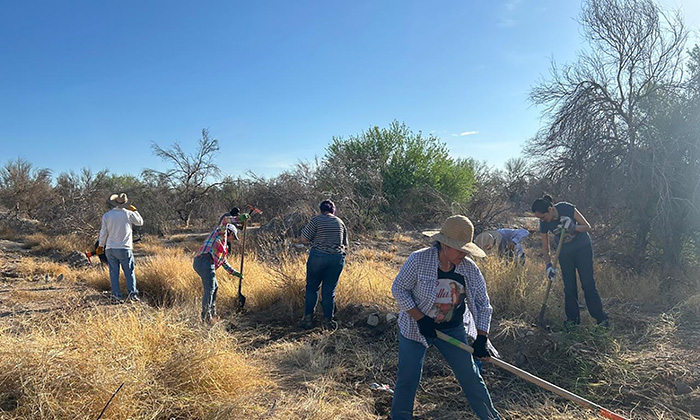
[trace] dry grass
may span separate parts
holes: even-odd
[[[43,260],[39,260],[29,257],[21,257],[14,265],[14,270],[18,276],[20,275],[27,279],[36,281],[49,279],[54,280],[62,275],[64,280],[69,281],[75,281],[77,278],[77,272],[66,264]]]
[[[105,418],[121,419],[132,418],[218,418],[233,418],[261,411],[256,403],[256,393],[272,385],[262,369],[256,367],[238,350],[234,339],[222,329],[203,330],[177,310],[155,311],[134,307],[112,307],[106,311],[62,312],[28,321],[15,330],[0,329],[0,402],[6,411],[2,419],[96,418],[110,396],[123,381],[124,387],[109,407]]]
[[[94,244],[95,238],[90,239],[80,235],[64,235],[50,236],[44,233],[34,233],[23,237],[22,239],[26,247],[38,252],[57,251],[67,254],[73,251],[77,251],[82,252],[91,248]]]
[[[146,239],[137,245],[147,256],[136,259],[137,284],[148,302],[135,305],[106,305],[102,302],[79,309],[56,311],[0,323],[0,411],[0,418],[94,418],[120,383],[126,382],[103,418],[164,419],[177,418],[386,419],[390,396],[369,391],[370,382],[394,384],[397,352],[395,329],[347,328],[331,333],[299,331],[295,326],[303,308],[306,254],[290,250],[277,255],[274,264],[247,253],[243,292],[247,297],[246,314],[234,314],[238,280],[218,269],[218,306],[225,320],[207,329],[198,322],[202,285],[192,266],[194,244],[188,237],[173,241]],[[582,396],[634,418],[692,419],[700,391],[700,357],[697,353],[700,297],[695,290],[679,302],[658,297],[664,283],[656,276],[634,276],[605,265],[596,266],[596,280],[614,324],[612,331],[592,327],[583,310],[584,325],[568,332],[539,330],[531,325],[540,309],[545,285],[542,263],[531,257],[524,267],[488,258],[477,262],[484,273],[496,313],[492,337],[504,359]],[[381,247],[352,250],[337,290],[340,315],[351,317],[350,306],[363,305],[382,312],[396,309],[389,289],[403,259],[388,250],[384,241]],[[491,366],[486,366],[485,377],[497,407],[506,418],[570,420],[595,417],[591,414]],[[427,353],[423,379],[416,403],[416,414],[423,419],[455,419],[468,417],[470,412],[450,371],[434,348]],[[61,273],[70,281],[79,281],[100,290],[109,290],[108,273],[93,266],[80,271],[27,258],[18,260],[15,270],[28,279],[38,278],[46,272]],[[563,316],[561,283],[556,281],[550,298],[547,319],[556,327]],[[18,304],[47,298],[17,289],[9,297]],[[393,244],[417,249],[424,245],[394,237]],[[686,382],[691,391],[683,394],[675,392],[679,382]],[[241,255],[233,255],[229,261],[237,269]],[[357,320],[341,319],[345,326]],[[644,312],[649,305],[660,310]]]

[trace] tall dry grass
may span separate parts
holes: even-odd
[[[280,316],[298,317],[304,303],[306,260],[307,256],[303,253],[290,253],[279,256],[279,261],[273,264],[258,259],[252,254],[246,255],[244,262],[243,294],[247,297],[246,308],[256,312],[274,307]],[[194,253],[177,248],[150,243],[148,252],[152,255],[138,259],[135,268],[138,288],[151,303],[168,306],[184,302],[199,308],[202,292],[201,280],[192,267]],[[339,307],[351,304],[378,305],[387,310],[393,308],[390,289],[395,273],[395,266],[386,262],[387,255],[369,251],[361,256],[350,256],[340,279],[337,291],[337,303]],[[225,313],[232,311],[237,304],[238,278],[231,276],[221,267],[216,272],[218,286],[217,307]],[[110,290],[107,270],[93,267],[80,273],[80,279],[98,290]],[[240,269],[240,254],[233,254],[228,261],[236,270]],[[124,278],[121,272],[121,285],[124,289]]]
[[[104,419],[148,418],[153,419],[186,418],[190,419],[224,419],[242,417],[262,411],[256,400],[259,393],[273,386],[263,369],[255,366],[238,348],[234,339],[222,329],[203,330],[198,324],[190,323],[188,315],[177,309],[155,311],[137,306],[114,306],[108,310],[66,311],[41,318],[35,317],[13,328],[0,328],[0,399],[3,419],[41,419],[96,418],[113,392],[124,382],[123,387],[108,408]]]

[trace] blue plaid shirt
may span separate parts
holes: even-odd
[[[392,285],[392,292],[400,311],[398,319],[399,331],[404,337],[419,342],[428,348],[428,343],[420,332],[416,321],[406,311],[416,307],[425,314],[429,312],[435,302],[439,261],[437,248],[431,247],[412,252],[400,270]],[[455,272],[465,277],[467,309],[464,314],[464,325],[468,336],[475,338],[478,330],[489,331],[492,312],[493,312],[487,292],[484,278],[473,260],[466,258],[455,268]]]

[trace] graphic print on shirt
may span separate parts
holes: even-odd
[[[433,318],[436,323],[444,323],[452,321],[456,313],[463,314],[466,295],[464,286],[455,280],[447,278],[438,278],[435,289],[436,297],[434,305],[430,310],[427,315]]]

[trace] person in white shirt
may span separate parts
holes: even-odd
[[[110,195],[109,201],[115,207],[103,215],[101,223],[101,228],[98,241],[98,254],[104,251],[108,262],[112,296],[117,299],[122,300],[119,282],[119,268],[121,264],[126,280],[129,300],[135,301],[139,300],[134,270],[133,239],[132,226],[143,226],[143,219],[134,206],[129,204],[128,196],[124,193]]]

